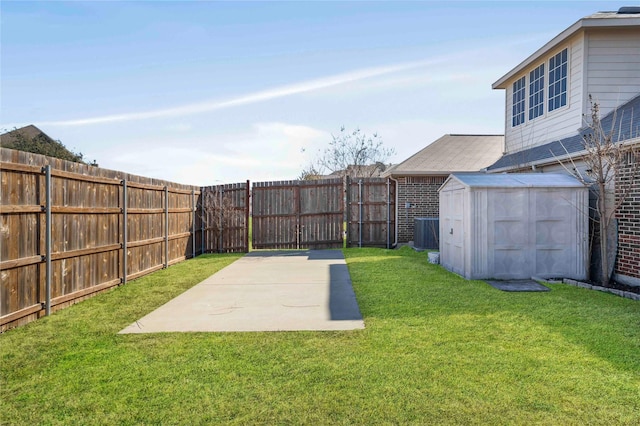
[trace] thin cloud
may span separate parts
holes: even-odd
[[[110,115],[72,120],[41,122],[40,125],[57,126],[82,126],[118,122],[160,118],[176,117],[202,113],[266,101],[323,89],[348,83],[422,67],[435,64],[443,61],[443,59],[411,62],[382,67],[374,67],[303,82],[269,89],[225,100],[217,100],[158,110]]]
[[[160,118],[172,118],[203,113],[267,101],[271,100],[324,89],[368,79],[431,66],[462,58],[467,58],[471,55],[482,57],[490,57],[490,53],[503,49],[537,41],[541,38],[541,34],[536,34],[506,41],[501,41],[500,45],[471,49],[426,60],[402,63],[388,66],[373,67],[283,86],[268,89],[224,100],[213,100],[170,108],[156,110],[99,116],[81,119],[38,122],[37,124],[45,126],[77,127],[90,125]]]

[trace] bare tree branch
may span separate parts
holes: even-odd
[[[332,139],[327,148],[320,152],[317,158],[312,161],[302,172],[300,177],[306,179],[313,179],[325,173],[336,174],[340,176],[363,177],[369,177],[378,175],[387,168],[386,162],[395,153],[395,149],[385,147],[381,137],[376,132],[371,136],[367,135],[358,128],[352,131],[347,130],[343,125],[338,135],[332,135]]]
[[[583,135],[583,143],[584,151],[577,155],[585,163],[587,176],[583,176],[579,169],[575,164],[574,159],[564,147],[573,168],[569,170],[563,162],[558,160],[565,170],[586,185],[592,186],[596,195],[596,203],[595,214],[591,219],[598,225],[602,271],[600,279],[604,286],[608,286],[610,280],[609,249],[607,245],[609,228],[616,213],[630,193],[634,179],[638,176],[637,152],[627,146],[619,140],[614,140],[616,125],[618,125],[618,135],[622,135],[622,120],[617,123],[617,111],[613,111],[611,129],[607,132],[603,127],[600,117],[599,105],[589,94],[590,110],[590,122],[587,123],[588,129]],[[632,177],[625,180],[617,179],[622,168],[632,163],[632,168],[628,175]]]

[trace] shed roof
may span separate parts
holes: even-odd
[[[504,135],[470,135],[448,134],[441,137],[404,161],[386,171],[384,176],[434,175],[447,175],[453,172],[469,172],[481,170],[496,162],[502,155],[504,147]]]
[[[443,185],[442,189],[450,179],[455,179],[464,185],[471,188],[531,188],[535,187],[546,188],[586,188],[583,184],[574,177],[566,174],[558,173],[535,173],[501,174],[469,173],[457,173],[450,175]]]

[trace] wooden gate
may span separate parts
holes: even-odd
[[[253,249],[302,249],[341,248],[343,244],[344,220],[344,184],[341,178],[331,180],[262,182],[252,184]]]
[[[248,242],[249,228],[249,180],[245,183],[228,184],[206,187],[202,188],[199,210],[202,221],[202,252],[249,252],[249,246]]]
[[[347,246],[352,247],[384,247],[389,248],[395,243],[396,233],[395,224],[396,220],[395,215],[396,210],[395,205],[396,184],[389,179],[383,178],[347,178],[347,198],[348,202],[347,217]]]

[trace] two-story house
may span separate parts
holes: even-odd
[[[568,163],[570,168],[587,169],[581,159],[585,154],[583,136],[590,124],[591,110],[591,99],[599,105],[603,130],[613,133],[614,142],[640,147],[640,7],[624,7],[615,12],[599,12],[581,19],[559,34],[494,83],[492,88],[505,90],[505,144],[503,157],[487,169],[491,172],[542,171],[564,171]],[[629,285],[640,285],[640,213],[640,185],[636,176],[631,201],[624,204],[625,214],[618,214],[619,247],[616,265],[616,280]],[[627,165],[623,172],[628,174],[635,166]]]

